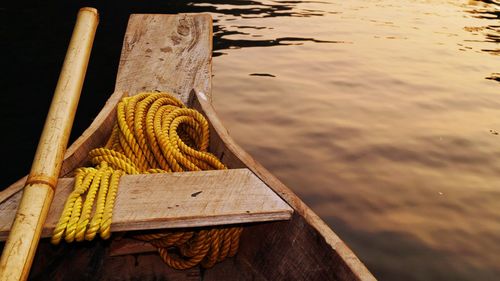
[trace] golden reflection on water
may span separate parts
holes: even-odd
[[[238,5],[197,5],[218,8],[213,14],[216,20],[216,53],[213,84],[215,104],[230,132],[240,144],[295,191],[334,229],[381,280],[494,280],[500,273],[500,138],[500,94],[498,81],[499,65],[499,4],[492,1],[357,1],[261,1]],[[235,9],[256,11],[250,14],[235,15],[221,10]],[[281,3],[290,9],[268,8]]]

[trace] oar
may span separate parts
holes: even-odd
[[[63,160],[80,95],[98,22],[98,14],[95,8],[81,8],[78,14],[77,19],[49,111],[37,149],[29,176],[25,184],[23,195],[17,211],[15,219],[3,251],[0,263],[0,280],[26,280],[33,260],[40,237],[52,200]]]

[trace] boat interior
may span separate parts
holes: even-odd
[[[90,126],[67,150],[55,196],[29,276],[30,280],[309,280],[376,280],[363,264],[340,238],[299,198],[287,187],[243,150],[230,136],[211,103],[212,51],[212,20],[209,14],[191,14],[169,15],[137,14],[131,15],[125,35],[115,89],[99,114]],[[127,175],[122,178],[114,213],[111,239],[105,240],[97,238],[92,241],[51,245],[49,240],[66,199],[72,188],[75,168],[89,165],[88,153],[91,149],[104,146],[116,121],[116,107],[122,97],[153,91],[172,93],[192,108],[201,112],[209,120],[210,130],[209,151],[215,155],[227,166],[229,170],[175,173],[171,174]],[[208,269],[199,266],[184,270],[176,270],[165,265],[158,254],[156,248],[145,242],[133,239],[133,235],[157,229],[169,229],[173,231],[195,230],[229,226],[243,226],[238,253]],[[26,177],[0,192],[0,240],[6,240],[12,223]],[[172,185],[172,189],[166,189],[164,185]]]

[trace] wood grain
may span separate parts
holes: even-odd
[[[115,91],[124,91],[133,95],[142,91],[166,91],[176,94],[183,102],[187,103],[191,89],[196,88],[207,93],[211,93],[211,63],[212,41],[212,21],[209,14],[199,14],[195,16],[184,14],[174,16],[162,15],[134,15],[130,17],[123,45],[115,88]]]
[[[221,225],[248,223],[266,221],[285,220],[290,218],[293,210],[248,169],[234,169],[230,170],[221,170],[164,174],[124,175],[120,182],[113,215],[112,232],[123,231]],[[57,223],[66,199],[73,188],[74,179],[70,178],[60,179],[51,209],[42,233],[43,237],[49,237]],[[0,239],[4,239],[8,234],[20,195],[15,195],[0,206]]]

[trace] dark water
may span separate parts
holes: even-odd
[[[5,186],[28,171],[72,28],[75,13],[81,5],[95,5],[101,10],[101,21],[73,134],[79,135],[97,113],[113,87],[123,35],[129,13],[210,12],[214,18],[214,68],[213,93],[215,104],[230,132],[243,147],[287,184],[330,225],[380,280],[499,280],[500,272],[500,6],[499,1],[375,0],[329,1],[235,1],[189,2],[175,1],[141,2],[119,1],[103,4],[89,2],[12,4],[0,4],[0,48],[2,56],[1,95],[2,169],[1,186]]]

